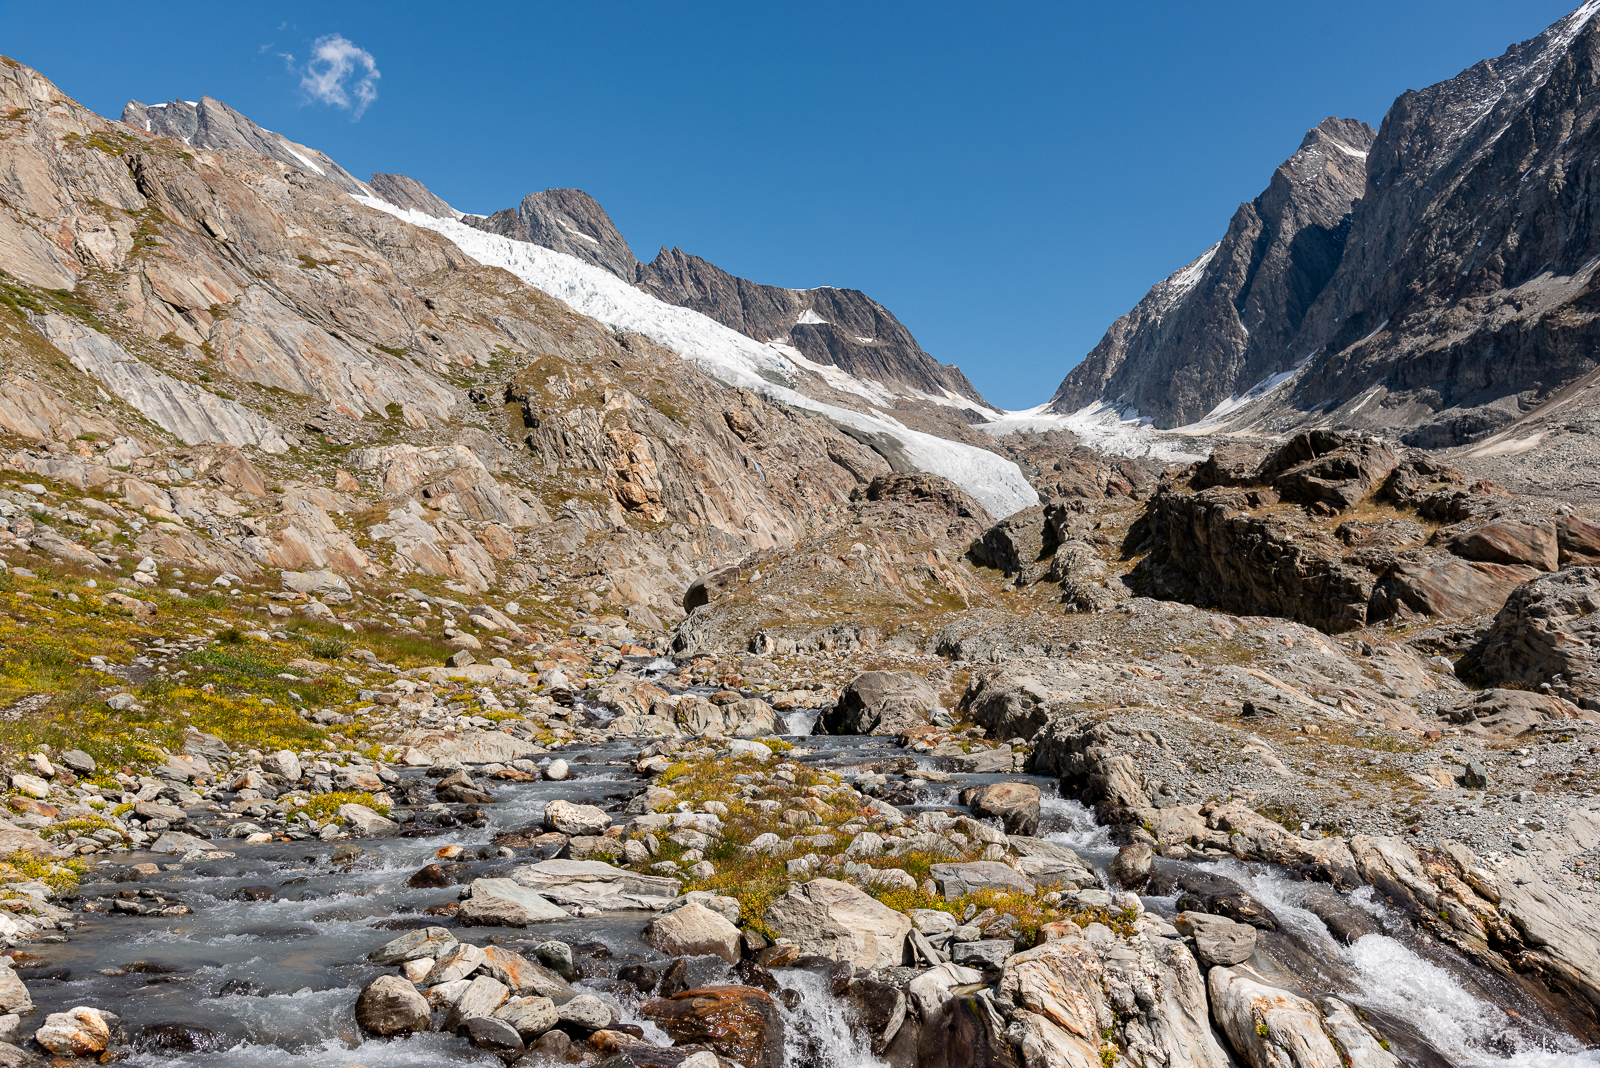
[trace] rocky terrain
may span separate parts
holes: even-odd
[[[879,423],[817,397],[920,367],[886,311],[874,325],[901,355],[802,392],[765,380],[745,345],[780,326],[832,344],[805,312],[824,307],[853,330],[875,304],[843,291],[766,291],[676,252],[647,280],[597,203],[569,190],[532,195],[516,211],[471,221],[403,175],[353,176],[209,98],[95,117],[26,66],[0,60],[0,762],[0,1064],[605,1065],[609,1068],[1369,1066],[1586,1065],[1600,1041],[1600,802],[1593,783],[1600,746],[1600,514],[1525,449],[1428,451],[1392,437],[1320,429],[1186,439],[1207,457],[1180,465],[1099,452],[1060,427],[983,436],[878,397]],[[1243,303],[1256,327],[1311,317],[1356,157],[1371,131],[1325,123],[1212,256],[1234,287],[1172,313],[1199,327]],[[622,302],[654,335],[581,310]],[[1249,345],[1226,356],[1239,382],[1258,371]],[[1177,353],[1152,333],[1128,352]]]

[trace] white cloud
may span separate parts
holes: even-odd
[[[301,88],[313,99],[353,112],[356,120],[377,97],[376,82],[381,77],[372,54],[354,44],[338,33],[319,37],[314,43],[312,56],[302,73]]]

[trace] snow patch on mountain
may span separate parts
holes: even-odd
[[[479,263],[500,267],[611,328],[639,333],[669,348],[727,385],[747,388],[798,408],[813,411],[865,435],[882,436],[895,444],[889,449],[915,468],[951,479],[984,505],[997,519],[1038,503],[1038,496],[1014,463],[992,452],[909,429],[885,414],[856,412],[808,398],[795,389],[800,377],[799,363],[773,345],[759,343],[697,312],[663,302],[635,288],[605,270],[549,248],[480,231],[452,219],[443,219],[400,208],[375,197],[355,196],[356,201],[442,235]],[[867,384],[852,376],[853,392],[866,397]]]

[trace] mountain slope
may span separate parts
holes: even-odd
[[[605,270],[663,301],[693,310],[756,341],[784,346],[786,355],[818,365],[826,381],[829,367],[882,388],[864,394],[890,408],[898,397],[920,408],[927,402],[967,410],[968,419],[981,422],[992,409],[956,366],[940,364],[920,348],[910,331],[886,309],[859,291],[829,287],[799,290],[761,284],[735,276],[678,248],[662,248],[652,263],[640,263],[601,205],[581,190],[549,189],[526,196],[516,209],[504,209],[485,216],[463,215],[461,222],[490,233],[560,251]],[[846,383],[844,393],[859,392],[858,384]],[[431,209],[428,213],[443,218],[450,216]],[[956,431],[953,437],[978,440]]]
[[[323,154],[294,144],[208,97],[197,106],[148,108],[132,102],[123,114],[137,124],[171,129],[195,149],[262,151],[257,145],[273,149],[268,155],[307,176],[345,175],[337,185],[364,203],[443,234],[477,261],[501,267],[613,329],[638,332],[671,349],[726,384],[760,392],[782,402],[822,413],[900,471],[926,471],[951,477],[1000,516],[1034,504],[1036,495],[1016,465],[990,448],[988,440],[967,430],[955,402],[941,395],[943,420],[887,417],[860,396],[893,410],[895,397],[880,384],[824,373],[820,379],[796,349],[757,343],[688,308],[677,307],[628,284],[633,255],[600,205],[578,190],[549,190],[525,198],[519,210],[486,217],[463,215],[414,180],[402,175],[374,175],[374,186],[356,182]],[[529,239],[537,235],[562,249]]]
[[[1595,160],[1600,154],[1600,3],[1591,0],[1541,34],[1432,87],[1400,95],[1381,123],[1363,167],[1340,160],[1331,203],[1322,202],[1313,256],[1290,258],[1304,269],[1296,286],[1287,270],[1268,272],[1279,293],[1261,327],[1251,325],[1246,310],[1260,283],[1223,293],[1240,311],[1237,323],[1212,289],[1232,265],[1225,256],[1245,208],[1217,251],[1154,289],[1064,381],[1051,406],[1064,413],[1101,400],[1140,412],[1166,428],[1203,420],[1208,429],[1286,429],[1324,424],[1389,434],[1415,446],[1442,447],[1472,442],[1524,418],[1597,366],[1600,302],[1592,286],[1600,242],[1596,225]],[[1336,255],[1331,254],[1330,210],[1345,197],[1358,171],[1362,184]],[[1298,199],[1305,187],[1280,168],[1280,176]],[[1307,304],[1302,298],[1320,277],[1324,283]]]
[[[1329,118],[1307,133],[1298,150],[1276,170],[1267,189],[1237,210],[1221,242],[1156,287],[1130,312],[1117,321],[1087,358],[1066,377],[1049,404],[1051,410],[1065,415],[1104,399],[1132,409],[1166,427],[1191,422],[1283,367],[1290,358],[1288,344],[1311,305],[1332,276],[1345,241],[1350,213],[1364,186],[1366,157],[1375,132],[1357,120]]]

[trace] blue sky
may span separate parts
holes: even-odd
[[[1147,288],[1217,240],[1238,204],[1257,195],[1308,128],[1330,114],[1379,122],[1396,94],[1433,83],[1536,33],[1577,5],[1575,0],[1346,0],[1342,3],[1210,2],[948,4],[944,3],[262,3],[243,5],[41,3],[0,0],[0,52],[37,68],[85,105],[114,118],[130,97],[149,103],[212,94],[268,127],[326,151],[360,178],[375,170],[411,174],[463,211],[492,211],[546,186],[581,187],[601,200],[641,259],[674,244],[738,274],[775,285],[858,287],[894,311],[940,361],[958,363],[992,402],[1014,409],[1038,404]],[[304,88],[316,42],[334,34],[350,43],[320,63],[324,100]]]

